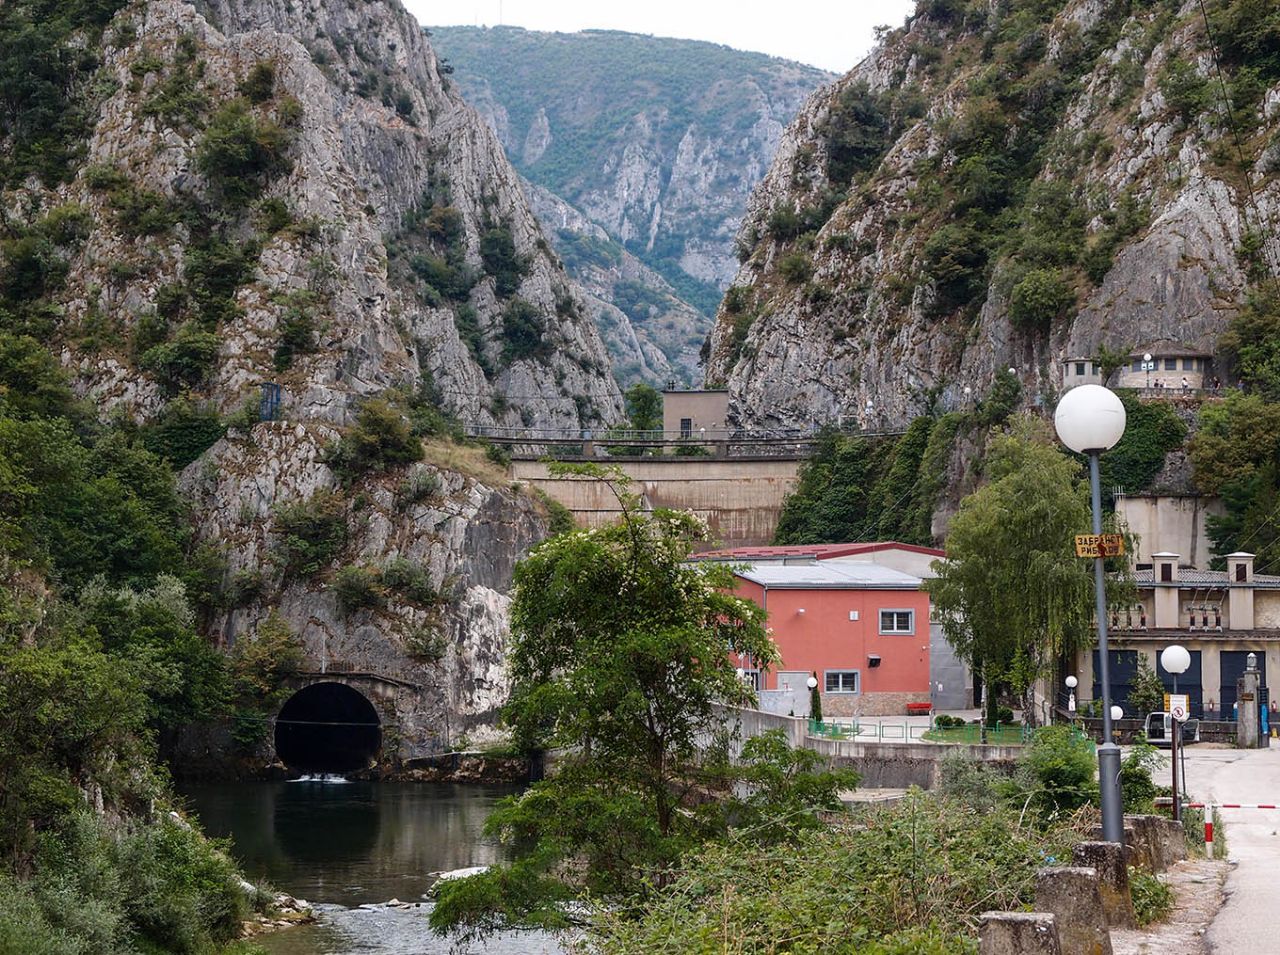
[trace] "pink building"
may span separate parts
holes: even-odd
[[[777,667],[761,674],[747,661],[740,662],[760,691],[791,690],[798,705],[796,716],[808,710],[807,680],[812,673],[819,679],[824,716],[883,715],[907,712],[907,704],[931,702],[929,599],[918,576],[878,564],[826,560],[804,564],[776,561],[762,561],[738,572],[740,594],[764,607],[782,659]]]

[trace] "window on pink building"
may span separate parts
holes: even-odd
[[[825,670],[825,693],[859,693],[859,671],[853,670]]]
[[[883,634],[914,634],[914,610],[881,610],[879,631]]]

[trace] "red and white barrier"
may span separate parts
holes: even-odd
[[[1204,830],[1205,850],[1207,858],[1212,859],[1214,838],[1213,811],[1217,809],[1252,809],[1273,810],[1280,809],[1280,804],[1244,804],[1191,802],[1183,804],[1185,808],[1205,809]]]

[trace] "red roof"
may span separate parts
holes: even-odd
[[[815,560],[822,560],[887,550],[901,550],[941,558],[945,556],[944,550],[891,541],[861,543],[794,545],[777,545],[731,548],[706,552],[696,555],[696,559],[749,560],[773,559],[791,557],[811,558]]]

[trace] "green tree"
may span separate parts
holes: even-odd
[[[225,104],[213,117],[196,149],[195,162],[197,169],[214,185],[225,200],[236,207],[259,197],[269,179],[288,170],[292,164],[286,154],[293,137],[291,132],[272,120],[258,117],[245,99],[233,99]]]
[[[1221,497],[1226,513],[1208,518],[1208,530],[1216,555],[1223,555],[1245,547],[1258,556],[1257,566],[1261,568],[1280,562],[1280,527],[1275,519],[1280,510],[1280,405],[1269,403],[1259,394],[1231,394],[1225,401],[1202,407],[1199,427],[1189,446],[1195,484],[1202,493]]]
[[[1060,317],[1074,301],[1074,292],[1067,284],[1058,270],[1042,268],[1029,271],[1010,291],[1009,317],[1015,326],[1032,331],[1042,331],[1048,329],[1056,319]]]
[[[506,924],[563,925],[564,912],[553,903],[582,891],[608,898],[623,898],[645,890],[685,851],[707,835],[706,821],[681,807],[698,782],[698,744],[718,727],[717,703],[747,703],[754,695],[736,676],[734,656],[742,655],[765,667],[777,659],[760,607],[733,594],[734,578],[728,566],[688,563],[694,545],[705,538],[706,528],[689,513],[659,511],[644,515],[620,471],[588,465],[558,466],[558,472],[607,482],[621,504],[622,518],[608,527],[562,534],[541,544],[517,567],[511,616],[512,642],[508,660],[514,686],[504,715],[518,743],[525,748],[556,748],[563,756],[554,775],[504,803],[490,820],[489,830],[528,848],[519,861],[443,886],[432,926],[490,929]]]
[[[347,430],[336,444],[327,449],[326,461],[346,486],[369,472],[380,472],[421,460],[423,453],[421,441],[414,433],[409,419],[399,406],[384,398],[372,398],[361,405],[354,426]]]
[[[816,682],[810,689],[810,719],[821,722],[823,720],[822,701],[820,686],[817,682],[817,675],[816,672],[812,675]]]
[[[1129,704],[1135,716],[1144,719],[1148,713],[1163,711],[1164,707],[1164,686],[1158,675],[1149,664],[1145,653],[1138,653],[1138,670],[1130,683]]]
[[[651,431],[661,430],[663,426],[663,397],[653,386],[640,382],[631,386],[625,393],[625,404],[631,428],[636,430]]]
[[[1219,342],[1224,358],[1233,364],[1241,380],[1248,382],[1254,391],[1270,401],[1280,400],[1280,284],[1271,282],[1252,291],[1244,306],[1232,320]]]
[[[1033,419],[1016,419],[1010,432],[993,439],[986,465],[987,484],[964,499],[950,527],[946,544],[947,558],[936,563],[938,576],[926,583],[948,640],[991,689],[1003,681],[1028,697],[1032,686],[1058,656],[1088,644],[1091,632],[1093,585],[1089,564],[1073,555],[1072,536],[1088,530],[1090,519],[1087,491],[1079,476],[1079,463],[1057,450]],[[987,723],[996,721],[996,693],[988,692]],[[1027,706],[1024,719],[1034,720],[1033,707]]]
[[[303,651],[300,641],[277,610],[273,609],[252,635],[240,636],[231,652],[229,663],[233,725],[233,737],[241,747],[251,747],[266,737],[270,724],[269,720],[289,694],[285,679],[303,667]]]

